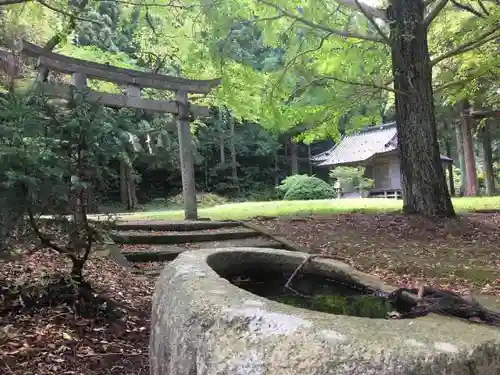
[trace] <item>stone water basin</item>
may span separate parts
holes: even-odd
[[[411,375],[487,375],[500,374],[500,329],[465,322],[457,319],[434,315],[411,320],[375,319],[349,315],[337,315],[296,307],[273,300],[274,276],[257,281],[269,287],[249,287],[244,284],[259,275],[282,275],[281,284],[307,258],[307,254],[282,250],[253,248],[220,248],[190,251],[183,253],[163,270],[158,280],[153,300],[150,346],[150,375]],[[356,288],[356,293],[362,294],[369,290],[378,289],[389,292],[395,289],[372,276],[362,273],[343,263],[329,259],[315,258],[304,268],[305,282],[314,279],[313,290],[319,279],[340,281]],[[311,283],[302,283],[298,280],[300,292],[311,287]]]

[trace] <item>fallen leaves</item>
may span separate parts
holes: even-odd
[[[25,374],[77,374],[81,375],[106,374],[136,375],[148,373],[148,351],[151,297],[154,289],[154,279],[139,275],[135,275],[106,259],[91,259],[85,269],[85,278],[92,285],[93,297],[104,305],[98,307],[101,315],[83,317],[75,311],[71,305],[60,300],[49,306],[35,304],[13,312],[0,314],[0,373],[16,375]],[[4,287],[15,285],[39,285],[40,281],[69,270],[69,265],[63,257],[49,250],[28,254],[14,261],[0,263],[0,285]],[[4,305],[5,290],[1,290],[0,311]],[[103,313],[107,311],[110,305],[116,314],[109,316]]]
[[[418,282],[424,282],[430,286],[452,290],[459,293],[466,293],[470,292],[500,295],[500,253],[497,249],[500,245],[500,214],[481,214],[464,215],[456,219],[429,219],[424,217],[385,214],[379,215],[351,214],[294,218],[276,218],[258,222],[276,232],[285,235],[291,240],[318,253],[333,256],[365,272],[375,275],[389,283],[399,287],[412,287]]]

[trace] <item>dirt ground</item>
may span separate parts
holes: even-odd
[[[500,214],[472,214],[453,219],[434,220],[400,215],[381,215],[349,214],[324,217],[284,218],[259,221],[258,223],[317,253],[332,255],[363,271],[376,275],[394,285],[402,287],[414,286],[416,282],[424,282],[431,286],[436,286],[460,292],[470,292],[478,294],[500,295]]]

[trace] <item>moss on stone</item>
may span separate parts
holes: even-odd
[[[386,300],[382,298],[374,296],[364,296],[366,295],[355,296],[316,295],[310,298],[306,298],[301,296],[286,295],[275,298],[278,302],[294,306],[336,315],[347,315],[371,318],[378,318],[383,319],[387,317],[388,309],[388,305]]]

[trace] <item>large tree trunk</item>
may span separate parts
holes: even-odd
[[[486,194],[489,196],[495,195],[495,184],[493,166],[492,146],[491,142],[491,135],[489,126],[489,122],[487,119],[481,131],[482,138],[483,154],[483,160],[485,179]]]
[[[466,188],[464,194],[466,196],[478,196],[478,184],[476,164],[472,136],[473,120],[468,112],[470,106],[466,100],[461,103],[461,115],[462,119],[461,123],[462,127],[463,144],[464,150],[464,161],[466,173]]]
[[[461,196],[465,193],[467,176],[466,175],[466,171],[464,153],[464,142],[462,130],[462,126],[461,121],[455,124],[456,138],[457,150],[459,162],[460,174],[460,194]]]
[[[391,0],[391,5],[388,10],[391,28],[393,73],[396,103],[396,116],[399,146],[401,157],[401,168],[404,204],[403,209],[405,213],[416,213],[434,216],[454,216],[455,214],[441,163],[437,136],[432,87],[432,76],[427,39],[427,31],[423,24],[424,10],[424,0]]]
[[[452,158],[451,151],[451,137],[449,125],[447,121],[446,120],[443,122],[445,134],[445,147],[446,155],[450,158]],[[455,196],[455,189],[453,171],[453,164],[451,163],[447,163],[448,177],[448,184],[451,196]]]

